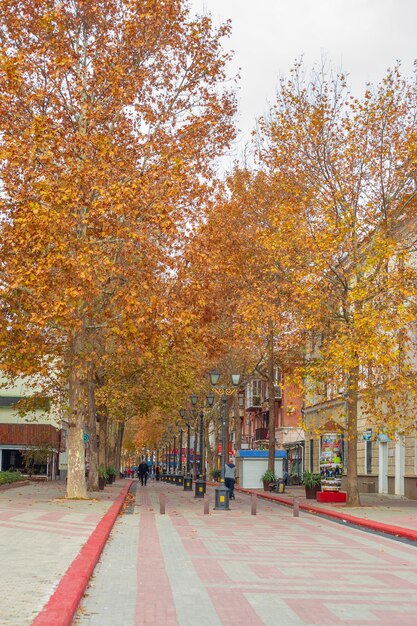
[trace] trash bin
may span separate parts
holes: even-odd
[[[282,479],[278,479],[277,484],[277,492],[280,493],[285,493],[285,481]]]

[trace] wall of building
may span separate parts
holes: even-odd
[[[10,423],[23,424],[31,422],[39,424],[49,424],[59,428],[61,419],[55,407],[52,405],[50,410],[36,410],[25,416],[21,416],[17,410],[12,407],[4,407],[0,406],[0,423]],[[6,398],[15,397],[26,398],[42,391],[40,385],[34,384],[30,384],[22,378],[18,378],[12,385],[7,383],[4,377],[0,377],[0,397]]]
[[[409,435],[403,439],[404,471],[403,485],[399,484],[399,476],[396,481],[396,458],[399,446],[398,442],[392,441],[387,441],[387,495],[401,495],[397,489],[403,490],[406,498],[417,499],[417,436]],[[358,476],[359,492],[364,493],[378,493],[380,489],[379,464],[379,453],[380,447],[379,442],[375,436],[372,442],[372,457],[371,472],[366,474],[366,445],[362,438],[358,440]],[[320,437],[314,434],[309,437],[307,433],[305,445],[305,469],[319,473]],[[311,440],[313,453],[313,464],[311,467]],[[342,489],[345,489],[345,479],[342,483]],[[346,473],[346,464],[343,471]],[[363,436],[361,431],[358,436]]]

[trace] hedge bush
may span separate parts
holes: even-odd
[[[0,474],[0,485],[4,484],[11,483],[21,480],[25,480],[23,476],[20,472],[16,471],[1,471]]]

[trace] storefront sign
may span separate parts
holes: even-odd
[[[340,491],[341,487],[342,472],[343,468],[342,459],[342,449],[343,441],[340,433],[326,433],[321,438],[320,468],[321,480],[321,487],[322,491]]]
[[[363,440],[366,441],[371,441],[372,439],[372,429],[368,429],[363,432]]]

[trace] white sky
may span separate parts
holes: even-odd
[[[401,59],[404,73],[411,74],[414,60],[417,56],[416,36],[417,22],[417,0],[189,0],[195,13],[212,13],[215,24],[230,18],[233,26],[232,36],[227,45],[235,51],[235,59],[231,73],[241,68],[238,124],[243,133],[240,144],[247,140],[257,118],[264,113],[269,102],[273,102],[278,79],[287,74],[295,59],[303,53],[306,65],[310,67],[325,54],[335,67],[348,73],[353,90],[359,93],[366,82],[377,82],[384,75],[386,68],[395,64],[396,60]]]

